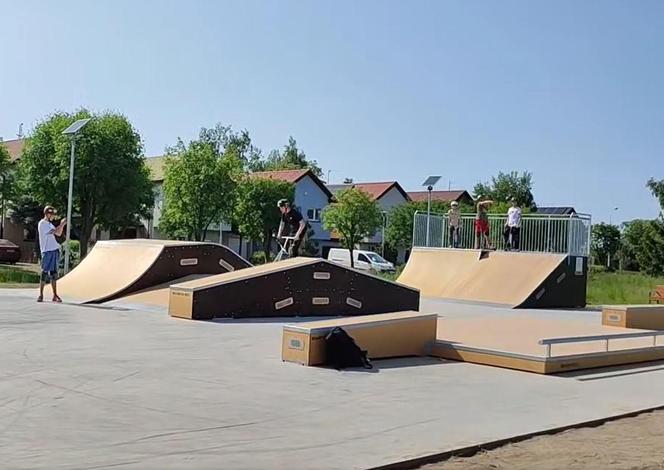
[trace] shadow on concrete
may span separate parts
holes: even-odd
[[[601,380],[660,371],[664,371],[664,360],[659,361],[645,362],[615,366],[586,370],[573,371],[554,375],[555,377],[566,378],[570,378],[583,382]]]

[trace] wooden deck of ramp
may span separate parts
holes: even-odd
[[[664,337],[654,336],[662,332],[612,327],[575,320],[537,318],[530,315],[507,315],[499,317],[461,318],[439,318],[437,339],[432,354],[442,358],[546,374],[585,369],[651,361],[664,359]],[[540,344],[540,340],[567,338],[590,338],[599,336],[609,336],[609,340],[578,341],[550,345],[550,355],[546,344]],[[635,334],[644,337],[628,337]]]
[[[436,248],[414,248],[405,268],[398,280],[399,282],[419,289],[423,296],[494,304],[512,307],[547,308],[585,306],[586,298],[587,259],[559,254],[537,253],[491,252],[475,250]]]
[[[99,303],[115,299],[152,287],[191,275],[208,274],[216,274],[243,269],[252,265],[225,246],[209,243],[137,239],[127,240],[99,241],[84,260],[75,268],[58,282],[58,289],[61,296],[67,300],[71,299],[85,303]]]
[[[215,318],[315,316],[362,315],[419,309],[419,293],[416,289],[402,285],[318,258],[294,258],[243,270],[172,285],[170,289],[169,312],[171,316],[191,319],[206,320]]]

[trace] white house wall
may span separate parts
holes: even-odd
[[[378,201],[381,210],[389,214],[393,207],[403,204],[407,201],[402,194],[396,187],[392,187],[389,191],[382,196]],[[380,227],[374,236],[367,239],[366,243],[382,244],[382,227]]]

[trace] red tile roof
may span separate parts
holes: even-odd
[[[432,200],[446,202],[457,201],[464,199],[472,200],[472,197],[464,190],[454,190],[450,191],[432,191],[431,196]],[[428,201],[428,191],[415,191],[413,192],[408,192],[408,194],[413,201]]]
[[[3,145],[8,150],[10,157],[12,161],[17,160],[21,156],[26,140],[24,139],[16,139],[10,140],[0,142],[0,145]]]
[[[333,200],[333,195],[321,180],[309,169],[299,169],[297,170],[282,170],[272,171],[254,172],[250,174],[250,177],[284,181],[295,184],[308,175],[320,189],[325,193],[329,200]]]
[[[378,200],[394,187],[403,195],[404,199],[408,200],[410,199],[408,195],[399,184],[399,183],[395,181],[389,182],[377,182],[357,183],[333,185],[327,186],[334,192],[351,188],[358,189],[370,195],[374,200]]]
[[[251,173],[251,177],[267,179],[284,181],[292,183],[296,183],[309,173],[314,176],[309,169],[299,169],[297,170],[285,170],[271,171],[257,172]]]

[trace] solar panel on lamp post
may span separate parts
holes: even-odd
[[[437,182],[441,179],[441,176],[429,176],[422,184],[422,186],[426,187],[428,192],[427,216],[426,233],[426,246],[429,247],[430,245],[430,224],[431,204],[431,200],[432,192],[433,188]]]
[[[71,140],[71,145],[68,192],[67,209],[67,219],[65,246],[64,273],[67,274],[69,269],[71,226],[73,191],[74,170],[75,156],[75,143],[77,135],[90,120],[90,118],[77,120],[73,123],[62,132],[63,135],[68,135]]]

